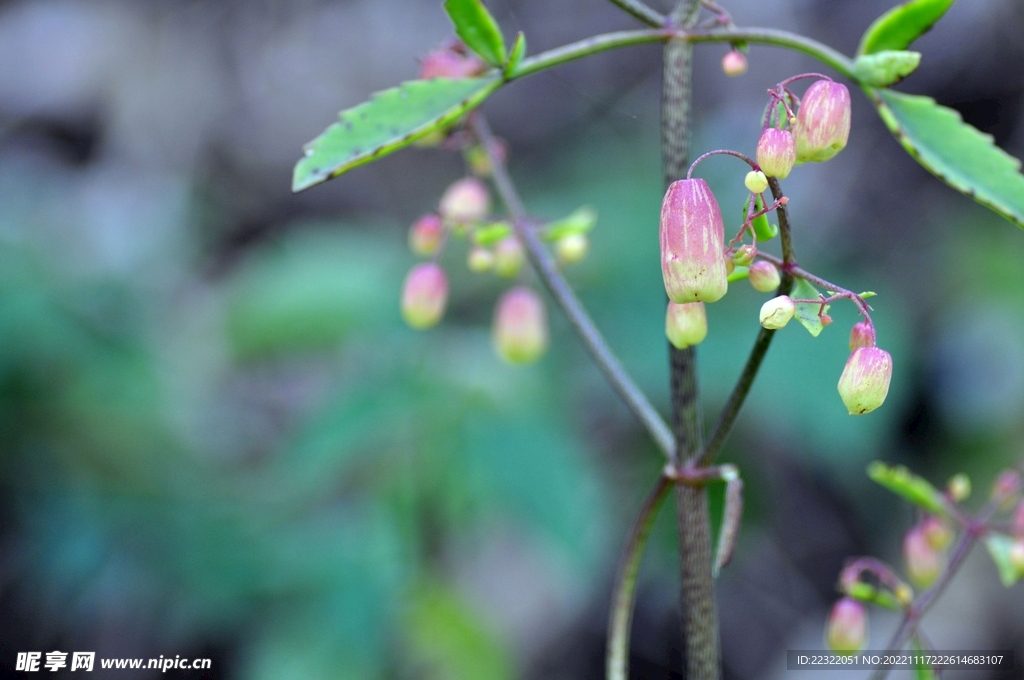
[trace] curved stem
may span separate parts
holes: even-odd
[[[708,152],[702,155],[692,162],[686,174],[686,179],[690,179],[694,170],[698,164],[710,156],[719,155],[728,155],[736,157],[742,160],[746,163],[754,170],[760,169],[756,162],[744,154],[736,151],[720,149]]]
[[[632,380],[614,354],[570,286],[559,271],[553,258],[529,224],[527,213],[502,159],[495,154],[494,138],[484,117],[478,113],[472,117],[472,126],[488,155],[492,167],[495,184],[512,217],[513,225],[526,250],[532,265],[554,299],[566,315],[595,362],[616,391],[645,427],[668,460],[672,460],[676,451],[672,432],[642,391]]]
[[[659,511],[672,486],[672,480],[662,474],[646,498],[628,536],[616,578],[609,621],[606,666],[607,680],[627,680],[631,623],[635,606],[635,589],[640,565],[649,534]]]
[[[665,41],[672,37],[676,33],[668,29],[640,29],[629,31],[621,31],[599,35],[546,51],[524,59],[516,70],[508,76],[509,80],[517,79],[554,66],[616,48]]]
[[[614,4],[641,21],[651,26],[656,27],[665,25],[666,17],[638,0],[609,0]]]
[[[801,302],[820,303],[827,303],[840,298],[849,298],[857,307],[859,312],[867,321],[873,325],[870,314],[870,308],[864,299],[859,295],[817,276],[794,264],[787,265],[783,260],[766,253],[758,253],[758,257],[777,265],[785,272],[825,289],[839,294],[824,300],[810,300]]]
[[[824,44],[803,36],[786,31],[767,28],[730,28],[700,32],[689,32],[685,38],[691,42],[746,42],[770,45],[786,48],[806,54],[822,62],[853,81],[857,82],[853,69],[853,61],[841,53]]]

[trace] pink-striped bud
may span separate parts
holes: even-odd
[[[525,258],[523,248],[518,238],[514,236],[508,236],[497,243],[494,249],[494,267],[495,273],[502,277],[513,278],[519,273]]]
[[[838,390],[844,404],[852,416],[869,413],[882,405],[888,393],[892,371],[892,360],[889,353],[875,346],[858,348],[852,352],[846,363],[838,384]]]
[[[456,79],[473,77],[482,74],[487,68],[487,64],[476,55],[467,51],[461,43],[454,43],[448,47],[431,51],[424,56],[420,65],[420,79],[428,79],[438,77],[443,77]]]
[[[851,121],[851,96],[845,85],[830,80],[818,80],[810,86],[802,99],[793,130],[796,152],[796,163],[817,162],[829,160],[845,147],[848,140]]]
[[[439,213],[444,220],[459,223],[470,223],[484,219],[488,214],[490,207],[490,194],[485,184],[480,180],[474,177],[465,177],[451,184],[442,196],[439,207]]]
[[[789,296],[781,295],[769,300],[762,305],[759,315],[759,319],[762,326],[769,330],[777,330],[786,326],[795,314],[795,304]]]
[[[738,50],[733,49],[726,53],[722,60],[722,68],[725,75],[732,77],[738,76],[744,74],[747,70],[748,66],[747,61],[743,53]]]
[[[849,597],[845,597],[836,602],[831,611],[828,621],[826,632],[826,641],[829,648],[838,653],[846,653],[855,652],[864,647],[868,638],[868,618],[866,608],[864,604]]]
[[[422,330],[436,325],[443,316],[447,302],[448,292],[447,278],[443,269],[435,263],[423,263],[413,267],[405,279],[402,297],[402,315],[407,324],[413,328]]]
[[[781,277],[778,269],[772,263],[762,260],[752,264],[749,269],[749,280],[754,289],[760,292],[773,292],[778,288],[781,282]]]
[[[912,528],[905,536],[903,543],[904,558],[907,574],[911,581],[920,588],[927,588],[934,582],[941,572],[944,560],[942,554],[931,546],[921,525]]]
[[[929,515],[923,520],[920,525],[921,530],[929,546],[933,549],[939,551],[943,551],[947,549],[953,540],[953,532],[949,526],[942,520],[934,515]]]
[[[874,346],[876,342],[876,336],[874,328],[871,324],[866,321],[860,321],[852,327],[849,342],[849,346],[851,352],[860,347],[867,347]]]
[[[660,237],[663,280],[669,299],[680,304],[694,301],[715,302],[724,296],[728,288],[724,239],[724,224],[717,201],[705,181],[701,179],[676,180],[670,186],[663,200],[660,223]]]
[[[544,354],[548,344],[548,333],[546,312],[543,302],[533,290],[523,287],[517,287],[506,292],[498,302],[493,329],[493,339],[495,348],[499,356],[510,363],[519,364],[531,363]]]
[[[443,239],[444,230],[440,216],[433,214],[421,216],[412,226],[409,233],[409,246],[413,253],[425,257],[429,257],[436,253]]]
[[[757,162],[764,174],[769,177],[786,178],[790,173],[796,160],[796,151],[795,140],[789,131],[770,127],[764,130],[757,146],[756,155]]]
[[[666,335],[671,344],[677,348],[682,349],[699,344],[705,339],[708,331],[705,306],[702,302],[679,304],[669,301],[666,316]]]

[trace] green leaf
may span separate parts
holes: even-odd
[[[523,32],[519,32],[513,44],[508,61],[504,70],[504,75],[507,80],[514,77],[516,72],[526,53],[526,40]]]
[[[887,90],[880,90],[871,93],[885,123],[908,152],[927,169],[952,187],[1002,215],[1019,226],[1024,227],[1024,176],[1020,174],[1021,162],[993,144],[992,137],[963,122],[957,111],[938,105],[932,98],[905,94]]]
[[[932,513],[943,517],[947,515],[947,511],[943,495],[926,480],[912,473],[904,466],[890,467],[883,463],[877,461],[868,466],[867,473],[872,480],[900,496]]]
[[[478,246],[486,247],[494,245],[513,233],[512,226],[506,222],[496,222],[476,228],[473,233],[473,240]]]
[[[594,209],[588,206],[583,206],[564,218],[548,224],[544,232],[544,238],[549,241],[556,241],[565,236],[576,234],[584,234],[592,230],[596,224],[598,216]]]
[[[862,582],[858,582],[845,589],[846,594],[853,598],[866,603],[874,604],[893,611],[901,611],[903,606],[891,591],[885,588],[877,588],[867,583]]]
[[[941,18],[952,5],[955,0],[912,0],[888,11],[872,23],[862,37],[857,55],[871,54],[886,50],[904,50],[915,40],[926,32]]]
[[[821,305],[816,303],[796,303],[795,317],[810,333],[813,337],[817,337],[822,331],[824,327],[819,316]],[[796,278],[790,297],[794,299],[816,299],[820,296],[818,290],[804,279]]]
[[[493,66],[500,67],[506,63],[506,49],[503,36],[496,22],[481,0],[445,0],[444,7],[454,25],[456,33],[464,41],[466,45]]]
[[[769,223],[767,214],[763,214],[753,220],[752,224],[757,240],[762,242],[770,240],[778,234],[778,226]],[[759,194],[755,199],[755,213],[764,209],[764,205]],[[743,218],[745,221],[747,213],[745,212]],[[745,204],[745,210],[747,209]]]
[[[1010,554],[1016,542],[1013,538],[1002,534],[994,533],[988,533],[983,540],[998,570],[1001,581],[1005,587],[1012,587],[1022,575],[1014,564]]]
[[[380,158],[453,123],[468,111],[477,106],[502,83],[500,77],[493,73],[483,77],[459,79],[438,78],[411,81],[376,94],[367,102],[341,112],[339,121],[331,125],[317,138],[304,146],[304,157],[295,165],[292,191],[298,192],[337,176],[353,168]]]
[[[885,87],[898,83],[917,68],[921,60],[921,54],[917,52],[897,50],[886,50],[874,54],[862,55],[856,58],[854,64],[854,75],[860,83],[875,87]]]

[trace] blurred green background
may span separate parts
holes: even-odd
[[[492,355],[488,328],[503,282],[467,273],[461,243],[445,255],[453,292],[445,322],[425,334],[404,328],[397,308],[401,282],[412,262],[405,231],[464,170],[456,153],[411,149],[296,197],[289,193],[290,171],[302,144],[371,92],[416,76],[416,57],[442,42],[451,30],[437,0],[239,0],[212,2],[24,0],[0,5],[0,672],[12,676],[17,651],[94,650],[101,657],[211,656],[213,678],[480,679],[600,677],[609,589],[626,528],[659,468],[659,454],[589,361],[559,312],[549,305],[553,348],[535,367],[509,368]],[[795,324],[779,335],[723,458],[739,465],[748,485],[748,509],[736,559],[718,582],[727,678],[780,678],[787,649],[817,647],[840,567],[849,556],[872,553],[899,565],[899,538],[913,520],[913,511],[868,482],[862,470],[874,458],[907,463],[937,483],[966,470],[983,497],[992,477],[1024,454],[1024,233],[926,175],[891,139],[865,100],[855,93],[852,143],[831,163],[797,169],[786,183],[802,265],[855,290],[874,290],[879,343],[893,354],[896,370],[888,402],[869,417],[849,418],[834,388],[846,357],[852,305],[834,306],[834,324],[815,340]],[[661,195],[658,118],[659,49],[650,46],[606,54],[513,84],[485,104],[493,127],[510,145],[510,167],[533,214],[552,220],[588,203],[601,213],[588,260],[567,273],[615,350],[664,413],[669,397],[656,231]],[[1019,157],[1024,154],[1024,7],[1016,0],[962,0],[919,46],[925,61],[901,89],[935,96]],[[718,66],[725,47],[698,49],[695,151],[755,148],[766,87],[817,64],[772,48],[752,47],[748,75],[726,80]],[[1024,654],[1024,595],[999,586],[994,568],[978,553],[924,625],[935,646],[947,649],[1015,648]],[[666,511],[644,566],[633,647],[634,678],[680,677],[675,533]],[[741,282],[709,310],[710,334],[699,351],[705,417],[712,422],[756,334],[761,295]],[[791,27],[852,53],[861,32],[889,1],[740,0],[727,4],[738,24]],[[634,22],[600,0],[495,0],[489,3],[508,35],[524,29],[534,52]],[[742,168],[717,158],[701,166],[729,220],[739,224]],[[873,617],[872,644],[881,647],[895,620]]]

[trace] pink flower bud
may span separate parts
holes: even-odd
[[[868,637],[868,624],[867,611],[864,604],[849,597],[845,597],[836,602],[831,611],[827,625],[826,636],[827,645],[834,651],[838,653],[846,653],[855,652],[864,647]]]
[[[447,47],[429,52],[423,58],[420,65],[420,79],[426,79],[440,77],[444,77],[456,79],[472,77],[482,74],[487,68],[487,64],[474,54],[468,52],[461,43],[456,42]]]
[[[1020,491],[1021,485],[1021,478],[1020,473],[1015,470],[1009,469],[1000,472],[993,486],[992,493],[992,499],[996,501],[1001,502],[1011,497]]]
[[[583,260],[586,256],[589,250],[589,241],[586,235],[581,233],[568,234],[558,239],[555,244],[556,253],[560,262],[564,264],[574,264]]]
[[[750,266],[749,273],[749,280],[754,289],[760,292],[773,292],[778,288],[781,282],[781,277],[779,271],[772,263],[763,260],[754,263]]]
[[[724,223],[715,197],[704,180],[700,179],[678,180],[670,185],[663,202],[660,223],[660,238],[663,278],[667,294],[671,300],[680,304],[694,301],[715,302],[725,295],[728,286],[724,240]]]
[[[795,304],[789,296],[783,295],[769,300],[762,305],[759,316],[760,322],[763,327],[770,330],[776,330],[785,327],[793,317],[795,313]]]
[[[944,551],[951,543],[953,539],[953,533],[949,526],[938,517],[930,515],[921,522],[920,528],[929,546],[933,549],[939,551]]]
[[[421,216],[412,226],[409,233],[409,246],[413,253],[425,257],[429,257],[436,253],[443,239],[443,226],[440,217],[434,214]]]
[[[519,364],[531,363],[536,360],[545,352],[548,342],[548,334],[546,312],[542,301],[533,290],[523,287],[516,287],[505,293],[499,301],[496,310],[493,332],[494,345],[499,356],[510,363]]]
[[[889,353],[875,346],[858,348],[852,352],[846,363],[838,384],[838,390],[843,402],[851,415],[867,414],[882,405],[888,393],[892,371],[892,360]]]
[[[911,529],[905,536],[903,544],[904,558],[908,577],[916,585],[922,588],[927,588],[934,582],[941,572],[944,560],[940,552],[933,548],[930,544],[922,526],[919,525]]]
[[[481,246],[473,246],[469,251],[467,255],[467,266],[473,273],[481,273],[489,271],[494,267],[495,258],[493,252]]]
[[[769,177],[785,178],[789,175],[796,160],[796,153],[795,140],[789,131],[770,127],[764,130],[757,146],[756,155],[757,162],[764,174]]]
[[[722,60],[722,68],[725,75],[732,77],[738,76],[744,74],[747,70],[747,61],[743,53],[738,50],[733,49],[726,53]]]
[[[746,244],[737,249],[732,258],[735,265],[740,266],[749,266],[753,261],[757,254],[757,249],[754,245]]]
[[[744,182],[747,189],[755,194],[759,194],[765,191],[768,187],[768,181],[764,172],[752,170],[746,174]]]
[[[513,278],[518,274],[524,261],[524,251],[517,237],[513,236],[508,236],[497,243],[494,250],[494,270],[500,277]]]
[[[866,321],[860,321],[854,325],[851,331],[849,342],[851,352],[860,347],[869,347],[875,345],[876,341],[876,336],[874,328],[871,324]]]
[[[701,302],[679,304],[669,301],[666,316],[666,335],[671,344],[677,348],[682,349],[699,344],[704,340],[707,334],[707,323],[705,305]]]
[[[848,89],[840,83],[826,80],[818,80],[810,86],[802,99],[793,131],[795,142],[797,164],[808,162],[819,162],[829,160],[845,147],[849,136],[851,117],[851,99]]]
[[[444,220],[459,223],[467,223],[482,220],[487,216],[490,208],[490,194],[485,184],[480,180],[474,177],[465,177],[451,184],[442,197],[439,208],[439,213]]]
[[[413,328],[422,330],[436,325],[442,317],[447,303],[448,291],[447,279],[443,269],[435,263],[423,263],[413,267],[405,279],[402,297],[402,315],[407,324]]]

